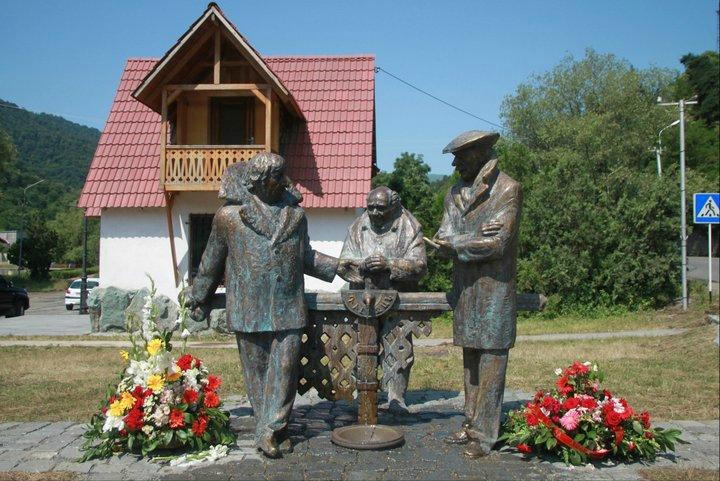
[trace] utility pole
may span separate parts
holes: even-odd
[[[21,228],[19,233],[19,237],[18,268],[19,271],[23,269],[22,255],[23,247],[23,239],[25,223],[25,216],[27,208],[27,196],[26,194],[28,189],[45,181],[45,178],[38,181],[23,188],[23,210],[21,222]]]
[[[662,149],[662,142],[661,137],[663,132],[667,129],[677,124],[681,121],[677,120],[670,124],[659,131],[658,136],[658,143],[655,149],[656,155],[657,167],[658,177],[661,177],[662,171],[661,159]]]
[[[83,246],[82,269],[81,292],[80,298],[79,315],[87,314],[88,310],[87,305],[87,239],[88,229],[87,212],[83,210]]]
[[[680,220],[681,226],[681,254],[682,276],[682,302],[683,310],[687,310],[688,306],[687,279],[687,246],[686,223],[686,193],[685,170],[685,106],[697,104],[697,101],[693,100],[686,101],[682,99],[677,102],[662,102],[662,98],[658,98],[658,104],[661,106],[677,106],[679,111],[680,139],[680,196],[681,216]]]

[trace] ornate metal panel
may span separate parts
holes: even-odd
[[[311,387],[315,387],[321,397],[330,400],[344,399],[352,400],[356,385],[354,376],[354,372],[357,356],[358,337],[353,315],[343,311],[318,311],[310,310],[310,324],[303,338],[301,353],[301,370],[298,386],[298,391],[301,395],[308,391]]]

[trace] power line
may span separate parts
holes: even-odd
[[[404,84],[421,93],[443,104],[467,115],[505,131],[508,130],[504,127],[481,117],[448,102],[430,93],[395,75],[379,66],[378,66],[374,68],[376,73],[381,71]]]

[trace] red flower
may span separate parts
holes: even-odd
[[[573,363],[573,368],[576,374],[578,374],[583,375],[588,373],[589,372],[589,368],[583,364],[578,361],[577,361]]]
[[[124,422],[127,428],[131,431],[136,431],[141,429],[144,425],[143,418],[143,414],[142,410],[138,407],[132,408],[129,412],[124,418]]]
[[[560,417],[556,415],[554,416],[552,416],[551,420],[556,424],[558,424],[560,421]]]
[[[183,371],[191,369],[192,366],[193,356],[189,354],[185,354],[179,358],[176,364],[180,367]]]
[[[627,401],[623,398],[621,398],[620,401],[621,405],[625,408],[625,410],[623,414],[621,414],[623,421],[629,419],[633,414],[633,409],[628,405]]]
[[[108,400],[108,404],[111,404],[117,400],[117,397],[114,395],[112,395]]]
[[[605,399],[609,399],[612,398],[612,394],[609,390],[605,389],[604,391],[603,389],[603,396]]]
[[[532,448],[528,445],[524,443],[521,443],[516,446],[516,447],[519,451],[525,454],[528,454],[532,452]]]
[[[635,443],[631,441],[628,446],[629,453],[635,451],[636,447]]]
[[[553,414],[558,412],[560,408],[560,403],[554,398],[550,396],[546,396],[542,401],[542,407],[543,407]]]
[[[544,395],[544,391],[542,390],[538,390],[535,395],[533,399],[533,403],[537,404],[543,397]]]
[[[568,375],[564,375],[557,379],[556,385],[560,393],[566,396],[573,392],[573,387],[568,384]]]
[[[566,410],[571,410],[569,409],[577,408],[580,404],[580,400],[576,397],[570,397],[565,400],[562,405],[562,408]]]
[[[538,425],[538,419],[536,415],[528,410],[525,414],[526,414],[526,420],[528,425],[530,426],[534,426]]]
[[[644,433],[644,437],[648,439],[652,439],[654,436],[653,432],[651,431],[647,431]]]
[[[124,437],[127,436],[128,433],[127,432],[125,429],[121,429],[119,432],[120,436]]]
[[[215,392],[211,391],[205,391],[204,401],[204,405],[209,408],[214,408],[220,405],[220,400],[218,396]]]
[[[192,426],[192,431],[195,436],[200,437],[204,434],[207,426],[208,420],[207,416],[200,415],[193,423]]]
[[[188,404],[192,404],[196,402],[198,398],[199,394],[195,389],[189,388],[184,392],[183,397],[184,402]]]
[[[171,410],[169,417],[169,424],[172,429],[177,429],[185,427],[184,420],[184,413],[179,409],[175,408]]]
[[[619,425],[623,420],[620,414],[619,414],[612,409],[605,411],[605,418],[606,424],[610,427],[614,427]]]
[[[597,407],[597,403],[595,399],[589,396],[582,399],[581,400],[580,405],[585,408],[590,409],[594,409]]]
[[[649,412],[645,411],[640,414],[640,417],[644,428],[647,429],[651,428],[650,427],[650,417]]]
[[[218,389],[221,385],[221,379],[218,377],[213,375],[209,375],[208,377],[208,381],[207,388],[214,391]]]

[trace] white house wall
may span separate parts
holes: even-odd
[[[114,286],[126,289],[137,289],[148,284],[146,274],[152,276],[159,292],[175,299],[179,291],[175,286],[172,268],[172,262],[167,229],[166,212],[164,208],[123,208],[119,209],[104,209],[101,214],[100,267],[101,286]],[[361,209],[306,209],[312,247],[320,252],[334,256],[339,256],[349,225],[361,213]],[[222,204],[214,192],[189,192],[176,195],[173,210],[174,239],[179,269],[182,276],[186,280],[188,269],[189,214],[203,214],[214,213]],[[331,284],[306,275],[306,291],[337,291],[345,284],[338,276]]]

